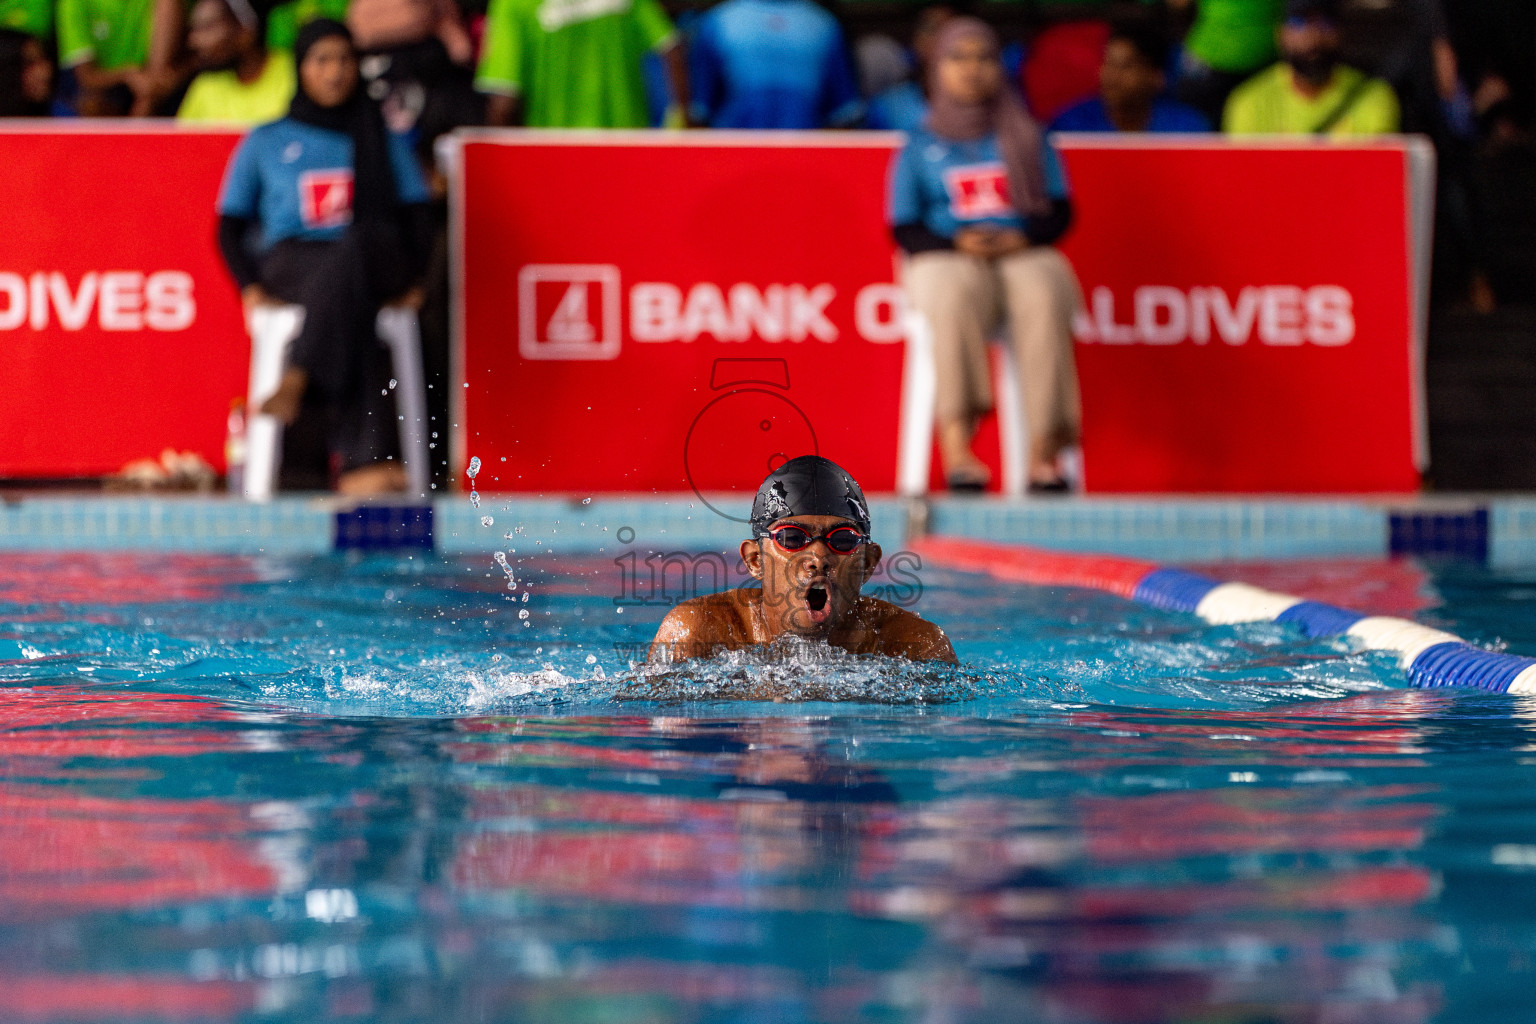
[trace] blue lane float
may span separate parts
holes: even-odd
[[[1358,641],[1363,648],[1396,653],[1410,685],[1423,688],[1462,687],[1512,694],[1536,693],[1536,659],[1479,649],[1449,633],[1401,618],[1365,615],[1355,611],[1239,583],[1226,583],[1180,570],[1157,569],[1145,576],[1137,586],[1134,599],[1155,607],[1192,613],[1209,622],[1221,624],[1268,621],[1291,625],[1310,638],[1346,636]]]
[[[1275,622],[1291,626],[1310,638],[1348,637],[1364,649],[1394,653],[1411,686],[1425,688],[1458,687],[1513,694],[1536,694],[1536,659],[1483,650],[1452,634],[1402,618],[1370,615],[1237,582],[1223,582],[1199,574],[1139,560],[1100,555],[1083,555],[955,538],[928,537],[914,546],[924,557],[954,568],[982,571],[1001,579],[1043,585],[1081,586],[1110,592],[1162,610],[1193,614],[1212,624],[1224,625],[1255,622]]]

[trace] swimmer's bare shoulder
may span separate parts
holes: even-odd
[[[868,597],[860,597],[858,609],[865,621],[871,624],[875,632],[875,652],[883,655],[904,657],[914,661],[937,661],[958,665],[958,660],[951,643],[944,631],[937,625],[907,610],[882,600]]]
[[[751,627],[752,606],[751,595],[761,592],[754,590],[734,589],[686,600],[674,607],[664,618],[651,645],[647,660],[651,664],[676,662],[695,657],[707,657],[720,651],[749,646],[755,642]]]

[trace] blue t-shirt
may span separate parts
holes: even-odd
[[[870,99],[866,124],[870,129],[899,130],[911,133],[921,129],[929,111],[926,98],[918,83],[906,80],[885,90]]]
[[[350,136],[287,118],[256,127],[241,141],[227,168],[218,203],[219,214],[258,220],[261,227],[261,244],[264,249],[283,239],[332,240],[340,237],[351,222],[353,187],[353,144]],[[425,202],[430,198],[426,181],[404,136],[389,134],[388,144],[399,200],[405,204]]]
[[[863,115],[863,107],[841,30],[833,15],[809,0],[728,0],[702,14],[689,49],[694,118],[717,128],[782,129],[812,129],[853,124]]]
[[[966,143],[940,138],[923,129],[915,132],[896,158],[892,168],[888,215],[892,226],[920,222],[939,237],[952,238],[960,227],[985,225],[1023,230],[1024,222],[1012,204],[1005,170],[994,135]],[[1047,192],[1055,200],[1069,197],[1068,183],[1060,159],[1048,140],[1042,139],[1042,158]]]
[[[1146,131],[1154,133],[1200,133],[1213,131],[1209,121],[1196,109],[1171,99],[1159,97],[1153,103],[1151,116]],[[1050,130],[1069,132],[1116,132],[1102,98],[1095,97],[1066,109],[1051,123]]]

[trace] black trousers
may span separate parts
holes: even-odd
[[[305,307],[304,325],[290,348],[289,364],[304,371],[308,379],[306,404],[324,411],[326,443],[333,471],[340,472],[399,457],[397,411],[389,383],[392,367],[389,353],[377,336],[374,322],[381,305],[409,289],[414,275],[398,230],[392,226],[353,225],[340,240],[322,241],[280,240],[263,255],[260,266],[263,288],[276,298]]]

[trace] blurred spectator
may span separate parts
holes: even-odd
[[[1458,61],[1448,35],[1448,27],[1440,0],[1342,0],[1340,7],[1341,56],[1348,63],[1389,82],[1400,100],[1403,131],[1427,133],[1443,142],[1451,121],[1456,121],[1465,133],[1470,134],[1470,104],[1459,82]]]
[[[1020,71],[1020,80],[1025,101],[1030,111],[1044,121],[1049,121],[1066,109],[1092,97],[1097,91],[1102,57],[1110,32],[1110,25],[1105,19],[1075,17],[1046,26],[1034,36]]]
[[[149,47],[154,0],[58,0],[56,11],[60,65],[72,71],[78,85],[77,110],[83,116],[149,115],[155,98],[155,84],[145,68]]]
[[[937,385],[935,418],[946,477],[952,490],[983,488],[990,474],[970,447],[981,414],[993,406],[987,341],[1001,315],[1006,316],[1022,377],[1029,431],[1029,474],[1031,490],[1064,490],[1056,456],[1078,436],[1079,403],[1071,334],[1072,319],[1082,300],[1071,266],[1052,244],[1070,224],[1071,207],[1063,171],[1054,149],[1006,85],[996,34],[981,21],[964,16],[949,21],[940,32],[929,82],[930,112],[925,126],[914,133],[893,166],[889,214],[897,244],[908,254],[903,273],[909,303],[933,331]]]
[[[286,111],[295,93],[296,82],[292,54],[266,49],[266,23],[249,0],[198,0],[191,10],[188,42],[200,73],[194,78],[176,115],[181,120],[253,124],[276,120]]]
[[[491,0],[484,28],[483,49],[475,79],[476,88],[489,95],[486,118],[494,125],[522,124],[538,127],[640,128],[649,123],[642,59],[649,50],[663,55],[677,108],[670,119],[679,124],[687,111],[688,83],[685,59],[679,37],[658,0]]]
[[[55,69],[44,45],[37,37],[18,31],[0,28],[0,117],[34,117],[49,116]]]
[[[354,0],[346,19],[362,54],[361,69],[370,96],[380,102],[388,126],[395,132],[414,134],[420,141],[460,126],[484,123],[484,98],[473,89],[473,45],[454,0]],[[418,156],[427,167],[435,160],[429,148],[418,145]]]
[[[1287,0],[1286,19],[1278,34],[1282,61],[1253,77],[1233,92],[1225,112],[1222,129],[1233,134],[1278,133],[1324,135],[1366,135],[1396,132],[1399,127],[1399,104],[1389,84],[1339,62],[1340,37],[1334,0]]]
[[[863,117],[864,109],[840,26],[832,15],[811,0],[725,0],[702,15],[690,45],[689,65],[694,121],[717,128],[758,129],[809,129],[852,126]]]
[[[359,494],[402,489],[405,479],[400,461],[390,459],[396,441],[394,408],[381,381],[388,378],[387,358],[373,331],[379,306],[408,292],[420,277],[430,249],[431,228],[427,186],[406,140],[387,131],[377,104],[361,92],[357,57],[345,25],[320,18],[301,29],[295,49],[300,84],[287,118],[253,129],[232,156],[219,201],[221,250],[248,308],[276,301],[301,304],[306,310],[302,330],[293,343],[280,388],[261,409],[291,424],[308,396],[320,402],[330,415],[329,447],[341,492]],[[253,229],[260,229],[256,256],[245,245]]]
[[[866,121],[869,128],[890,129],[912,132],[920,128],[927,116],[927,102],[923,86],[927,79],[932,61],[933,48],[939,31],[948,20],[955,16],[955,10],[946,4],[930,4],[919,11],[912,41],[914,67],[911,78],[878,94],[870,101]]]
[[[1490,110],[1486,87],[1495,82],[1521,105],[1536,103],[1536,4],[1528,0],[1456,0],[1444,7],[1451,38],[1455,40],[1462,79],[1469,85],[1480,111]]]
[[[1212,124],[1220,122],[1228,95],[1251,75],[1272,62],[1276,55],[1276,33],[1284,8],[1284,0],[1169,0],[1170,7],[1176,10],[1194,9],[1194,21],[1184,41],[1184,53],[1178,81],[1178,99],[1201,111]]]
[[[0,29],[27,34],[41,40],[51,40],[54,27],[54,5],[52,0],[0,0]]]
[[[439,43],[453,62],[466,66],[473,60],[473,44],[454,0],[351,0],[345,19],[357,46],[362,53],[387,51],[420,44],[429,39]]]
[[[861,37],[854,46],[854,64],[860,93],[867,99],[871,98],[908,80],[913,71],[911,58],[901,44],[889,35],[882,32]]]
[[[1163,95],[1167,84],[1165,70],[1169,56],[1169,42],[1156,24],[1127,22],[1115,26],[1106,45],[1100,72],[1100,95],[1068,109],[1058,116],[1050,126],[1053,131],[1109,132],[1209,132],[1212,126],[1198,110]]]

